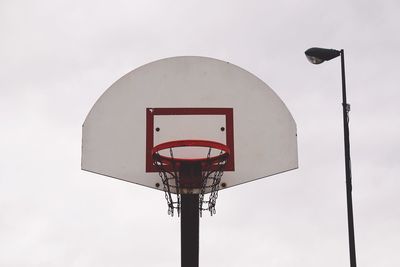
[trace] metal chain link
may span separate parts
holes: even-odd
[[[202,217],[202,211],[208,210],[212,217],[216,212],[215,206],[218,196],[219,186],[224,170],[224,168],[227,163],[227,159],[224,159],[215,164],[212,163],[211,158],[211,154],[212,148],[210,147],[207,154],[207,159],[203,165],[201,185],[199,197],[199,216]],[[174,209],[176,209],[179,217],[181,209],[180,176],[173,155],[173,151],[170,147],[170,156],[172,160],[172,172],[165,169],[162,161],[154,160],[154,166],[158,169],[161,180],[163,184],[163,190],[165,194],[165,199],[167,200],[168,210],[168,214],[172,216],[174,215]],[[172,196],[171,188],[175,188],[177,197],[175,202]],[[207,188],[211,189],[208,199],[204,200]],[[175,182],[175,186],[169,182],[173,180]],[[156,157],[161,157],[157,152]],[[221,150],[219,155],[222,155],[223,151]]]

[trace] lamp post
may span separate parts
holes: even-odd
[[[356,267],[355,239],[354,234],[353,210],[352,199],[352,185],[350,153],[349,128],[349,118],[348,114],[350,110],[350,106],[347,102],[346,93],[345,72],[344,55],[344,50],[336,50],[332,49],[318,48],[314,47],[309,49],[305,51],[307,58],[311,63],[315,64],[319,64],[325,61],[328,61],[341,55],[341,65],[342,87],[342,102],[343,114],[344,136],[345,163],[346,181],[347,204],[348,226],[349,241],[350,261],[350,267]]]

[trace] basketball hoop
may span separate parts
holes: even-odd
[[[199,194],[199,214],[201,217],[203,209],[210,211],[211,215],[215,214],[215,206],[221,179],[230,154],[230,150],[228,146],[214,141],[198,140],[179,140],[159,144],[152,149],[152,154],[153,164],[157,169],[163,184],[163,188],[168,206],[168,214],[173,216],[175,208],[179,216],[181,208],[181,194]],[[187,157],[180,155],[175,157],[173,151],[182,150],[189,149],[193,152],[195,149],[200,154],[205,152],[205,156],[199,157]],[[209,196],[206,200],[204,195],[209,192]],[[172,194],[176,194],[175,199]]]
[[[297,130],[295,121],[286,105],[270,87],[251,73],[231,63],[210,58],[194,56],[180,56],[158,60],[142,66],[128,73],[114,83],[95,103],[88,114],[82,128],[82,149],[81,168],[86,171],[163,191],[168,205],[168,213],[173,216],[175,211],[180,218],[181,230],[181,266],[199,266],[199,221],[203,211],[208,211],[214,215],[219,189],[224,189],[298,168]]]

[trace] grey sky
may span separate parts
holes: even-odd
[[[131,70],[151,61],[171,56],[188,55],[208,56],[231,62],[253,73],[266,82],[285,102],[297,122],[300,169],[223,191],[217,201],[217,216],[201,218],[200,266],[271,266],[326,267],[349,266],[346,215],[340,85],[340,63],[338,59],[318,66],[310,65],[304,57],[304,50],[312,46],[345,49],[348,92],[348,100],[351,104],[350,125],[352,152],[354,213],[358,265],[366,267],[385,266],[400,267],[400,217],[399,174],[400,124],[399,89],[400,5],[398,1],[319,1],[315,0],[297,1],[20,1],[2,0],[0,4],[0,205],[0,266],[178,266],[180,261],[179,218],[169,218],[163,194],[143,187],[80,171],[81,125],[94,102],[113,82]]]

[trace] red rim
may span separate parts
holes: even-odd
[[[153,148],[151,152],[154,160],[156,160],[165,164],[171,163],[172,161],[179,162],[209,162],[213,163],[216,162],[220,162],[226,159],[230,155],[230,151],[229,147],[221,143],[216,142],[212,141],[202,140],[180,140],[176,141],[172,141],[163,143],[158,145]],[[177,147],[206,147],[216,149],[223,151],[223,153],[217,156],[201,158],[174,158],[167,156],[160,155],[158,152],[167,149],[174,148]]]

